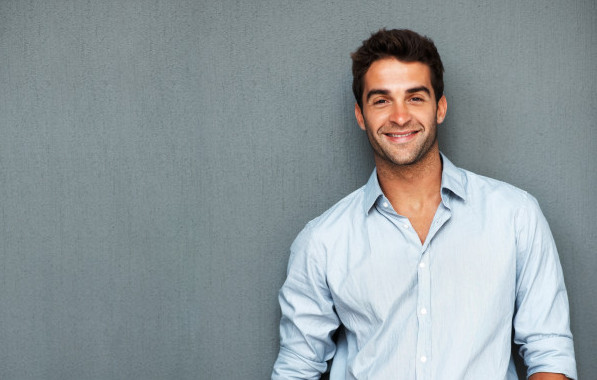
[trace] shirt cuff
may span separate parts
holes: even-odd
[[[553,336],[530,342],[522,346],[520,350],[527,367],[527,377],[537,372],[560,373],[571,379],[576,380],[577,378],[576,364],[575,360],[573,342],[569,337]]]
[[[310,360],[300,356],[284,347],[281,347],[278,357],[275,364],[271,379],[274,380],[288,380],[292,379],[301,380],[320,379],[321,375],[327,368],[327,362],[322,363]]]

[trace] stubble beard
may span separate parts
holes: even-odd
[[[422,134],[424,129],[429,131],[433,134],[429,136],[423,141],[412,141],[405,144],[404,149],[400,149],[394,146],[387,144],[383,144],[383,134],[379,133],[379,138],[373,135],[370,128],[366,128],[369,141],[374,153],[377,166],[384,165],[392,168],[411,167],[422,162],[431,151],[437,143],[437,122],[427,128],[417,128]],[[387,128],[382,128],[381,131],[389,129]],[[404,127],[410,127],[408,125]]]

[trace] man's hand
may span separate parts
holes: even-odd
[[[551,373],[539,372],[534,374],[529,377],[529,380],[567,380],[567,379],[563,374]]]

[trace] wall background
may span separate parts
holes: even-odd
[[[393,1],[140,1],[0,1],[0,379],[266,379],[278,350],[278,318],[277,291],[284,279],[289,245],[306,222],[366,181],[373,164],[366,138],[353,119],[349,53],[380,26],[411,28],[434,39],[446,65],[447,120],[442,127],[440,145],[456,165],[521,186],[538,198],[555,234],[568,287],[580,378],[589,379],[597,370],[596,227],[597,207],[591,197],[597,187],[596,77],[597,45],[597,7],[595,1],[424,1],[416,3]]]

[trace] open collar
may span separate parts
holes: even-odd
[[[465,201],[466,201],[467,197],[466,185],[467,181],[465,173],[454,165],[444,154],[440,152],[442,163],[442,180],[441,184],[442,198],[446,190],[450,192]],[[364,188],[363,210],[367,215],[379,198],[384,195],[379,184],[377,176],[377,171],[375,168]]]

